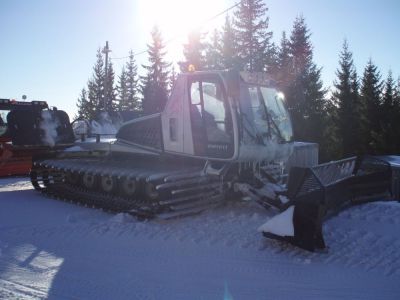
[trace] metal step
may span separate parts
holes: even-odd
[[[221,204],[222,200],[221,202],[217,202],[211,203],[200,204],[197,206],[179,210],[166,212],[161,213],[157,215],[157,218],[163,219],[165,220],[183,217],[197,214],[202,212],[206,210],[214,208]]]
[[[217,183],[212,183],[198,186],[185,188],[181,189],[173,190],[172,189],[171,194],[174,195],[182,194],[188,192],[194,193],[192,192],[197,192],[205,190],[214,189],[218,187],[220,187],[223,185],[219,182]]]
[[[187,202],[191,202],[191,201],[195,200],[200,197],[210,197],[214,195],[215,193],[215,191],[211,191],[200,194],[201,195],[195,194],[184,197],[168,199],[169,200],[163,200],[159,201],[160,205],[165,206],[174,205]]]
[[[204,175],[205,174],[202,169],[201,171],[197,171],[189,173],[187,173],[176,175],[168,176],[164,178],[164,182],[174,182],[187,179],[199,177]]]
[[[208,183],[215,180],[205,176],[200,176],[202,177],[195,177],[191,179],[184,180],[172,182],[163,183],[156,186],[156,189],[159,190],[164,189],[177,187],[176,188],[187,186],[189,185],[200,184]]]
[[[170,205],[169,208],[173,211],[178,211],[190,209],[194,209],[200,206],[213,204],[216,201],[222,201],[223,197],[221,194],[220,194],[215,195],[215,196],[207,198],[197,198],[197,199],[187,203],[178,204],[174,205]]]
[[[171,182],[179,180],[183,178],[186,179],[191,178],[194,176],[200,176],[202,172],[200,171],[198,167],[196,168],[191,168],[188,170],[183,171],[181,170],[172,171],[155,174],[151,175],[146,178],[146,182],[150,182],[159,181],[161,180],[165,182]]]

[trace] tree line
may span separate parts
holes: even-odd
[[[348,42],[344,41],[332,90],[325,89],[321,77],[321,68],[314,62],[310,31],[303,16],[296,17],[289,35],[283,32],[279,44],[272,42],[273,33],[269,29],[268,6],[261,0],[242,0],[231,16],[227,14],[223,26],[207,34],[198,29],[189,34],[187,43],[183,45],[183,61],[178,62],[181,71],[186,71],[189,65],[194,65],[197,70],[234,69],[268,73],[274,80],[278,88],[284,92],[287,104],[292,120],[295,140],[314,142],[320,144],[320,159],[324,161],[361,154],[388,154],[400,152],[400,80],[395,81],[391,71],[384,81],[377,67],[370,58],[360,77],[356,71]],[[151,33],[151,42],[147,45],[148,65],[142,65],[145,74],[139,76],[134,55],[131,50],[128,60],[122,69],[116,84],[112,62],[108,61],[106,71],[101,49],[97,50],[97,58],[92,75],[77,102],[79,118],[93,119],[99,111],[140,111],[146,114],[162,111],[177,75],[173,64],[166,60],[166,45],[158,28],[154,27]]]

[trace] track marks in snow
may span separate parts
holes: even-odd
[[[302,265],[311,265],[321,263],[327,266],[337,265],[346,268],[360,269],[367,272],[378,272],[387,276],[400,276],[400,236],[400,204],[395,202],[383,202],[356,206],[342,212],[325,223],[324,228],[324,236],[329,249],[322,253],[311,253],[281,242],[266,239],[256,231],[259,226],[268,220],[274,213],[266,210],[252,203],[228,203],[221,207],[190,217],[167,221],[158,220],[144,221],[139,221],[127,214],[120,214],[114,215],[90,208],[74,206],[73,212],[69,213],[62,222],[54,225],[44,224],[32,226],[24,226],[2,229],[0,233],[12,239],[29,236],[34,239],[49,240],[62,236],[65,241],[56,246],[60,248],[71,239],[76,239],[77,236],[92,238],[96,236],[109,239],[127,240],[132,242],[144,240],[152,241],[161,245],[165,243],[177,243],[181,245],[197,245],[203,247],[213,247],[224,248],[228,251],[247,251],[254,257],[269,261],[274,260],[279,260]]]
[[[367,272],[375,272],[387,276],[400,276],[400,240],[400,223],[396,220],[400,220],[400,204],[395,202],[388,202],[386,203],[371,203],[360,206],[352,207],[327,221],[324,226],[324,233],[325,241],[328,246],[328,250],[321,253],[310,253],[281,242],[267,240],[266,244],[263,250],[280,256],[284,256],[295,262],[303,262],[303,264],[322,263],[328,266],[336,265],[346,268],[358,269]]]
[[[4,279],[0,278],[0,299],[25,299],[29,300],[34,299],[46,299],[47,293],[39,290],[19,283]]]
[[[373,203],[351,208],[328,221],[324,227],[324,236],[329,249],[322,253],[311,253],[281,242],[266,239],[256,231],[257,227],[268,219],[273,214],[255,205],[244,203],[232,203],[196,216],[167,221],[159,221],[155,220],[142,222],[127,214],[120,214],[114,215],[84,208],[84,210],[68,216],[64,224],[50,227],[46,225],[29,228],[18,228],[7,232],[15,236],[29,234],[35,238],[55,238],[61,234],[67,240],[78,235],[89,237],[96,236],[106,237],[111,240],[115,239],[126,240],[147,240],[156,242],[161,245],[166,242],[184,244],[193,244],[205,247],[223,247],[232,250],[236,249],[250,251],[261,257],[271,259],[285,259],[293,263],[303,264],[322,263],[326,265],[338,265],[348,268],[357,268],[368,272],[376,271],[388,276],[400,276],[400,238],[397,234],[400,230],[397,220],[400,215],[400,206],[396,204],[382,203]],[[389,232],[386,228],[393,228]]]
[[[370,203],[363,205],[356,206],[351,208],[350,210],[346,210],[340,213],[340,218],[348,218],[346,219],[365,221],[375,223],[387,224],[400,225],[400,210],[398,202],[390,201],[385,202]]]
[[[386,276],[396,275],[400,275],[400,254],[398,250],[400,247],[400,204],[395,202],[386,202],[384,203],[371,203],[351,208],[341,213],[336,217],[328,221],[325,227],[325,235],[327,243],[330,247],[328,257],[323,261],[326,263],[341,264],[347,267],[353,267],[360,268],[368,272],[378,270]]]
[[[111,214],[94,209],[43,198],[32,191],[24,191],[24,195],[29,201],[25,201],[18,192],[10,194],[17,202],[8,201],[6,205],[18,212],[28,202],[32,205],[28,210],[27,220],[20,218],[21,223],[9,219],[0,230],[0,298],[41,299],[45,298],[54,299],[110,299],[114,298],[139,299],[222,299],[224,294],[224,284],[228,284],[230,293],[234,299],[296,298],[319,299],[323,298],[374,299],[377,294],[382,298],[393,298],[398,290],[400,237],[398,237],[400,208],[398,203],[375,203],[352,208],[327,221],[324,230],[329,250],[322,253],[311,253],[287,244],[265,238],[255,230],[275,214],[252,203],[231,203],[195,216],[168,221],[156,220],[142,222],[126,214]],[[51,263],[63,260],[58,269]],[[43,279],[51,279],[47,284],[38,284]]]
[[[8,184],[4,184],[2,179],[2,184],[0,184],[0,192],[10,192],[18,190],[33,190],[33,188],[30,182],[23,178],[20,179],[20,180],[13,178],[12,177],[13,181],[12,182]]]

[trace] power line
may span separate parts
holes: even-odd
[[[210,22],[224,14],[236,7],[242,2],[240,1],[237,2],[237,3],[213,16],[208,19],[207,19],[200,24],[197,28],[198,29],[202,28],[204,25]],[[180,34],[171,38],[165,42],[165,45],[168,45],[182,35]],[[115,60],[126,59],[130,57],[131,56],[125,56],[123,57],[110,57],[110,59]],[[145,50],[135,53],[133,53],[133,56],[138,56],[143,54],[147,52],[147,50]]]
[[[113,60],[126,59],[130,57],[130,56],[129,54],[129,56],[119,57],[111,57],[109,58]],[[147,50],[143,50],[143,51],[131,54],[134,56],[137,56],[143,54],[147,52]]]
[[[213,20],[226,13],[230,10],[238,6],[241,2],[242,1],[238,1],[238,2],[230,7],[219,13],[215,15],[207,20],[203,22],[204,23],[200,25],[200,27],[206,23],[207,23]]]

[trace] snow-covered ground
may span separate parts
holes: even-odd
[[[310,253],[282,243],[265,239],[255,230],[274,214],[250,203],[229,204],[197,216],[170,221],[155,221],[141,222],[128,215],[120,214],[116,215],[56,200],[48,199],[33,190],[26,178],[0,179],[0,299],[236,299],[400,299],[400,202],[371,203],[346,210],[327,222],[324,227],[325,237],[330,249],[323,253]]]

